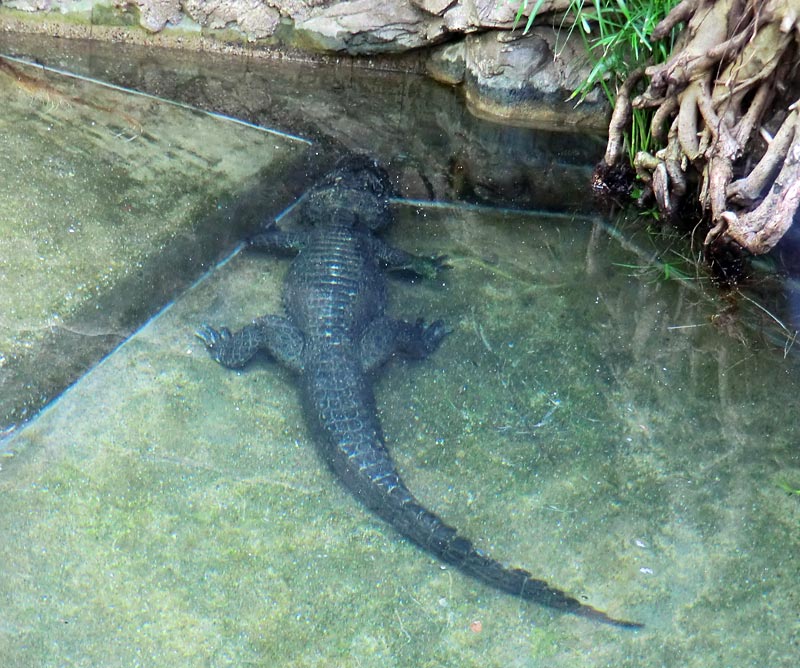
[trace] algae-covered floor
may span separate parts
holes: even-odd
[[[27,417],[124,338],[199,275],[240,238],[257,209],[259,215],[275,214],[308,184],[305,179],[291,177],[303,168],[308,142],[139,95],[86,82],[10,60],[0,58],[0,305],[0,431]]]
[[[696,281],[665,280],[615,235],[586,220],[405,207],[390,238],[415,253],[448,253],[451,267],[438,282],[391,281],[392,313],[445,318],[454,330],[430,361],[390,363],[376,389],[386,436],[409,485],[427,504],[497,557],[524,567],[606,611],[646,623],[642,631],[621,630],[527,604],[478,584],[413,547],[359,507],[315,456],[289,374],[265,359],[238,373],[212,363],[193,332],[202,322],[238,326],[280,308],[279,285],[288,261],[253,252],[237,255],[151,322],[12,439],[0,475],[0,652],[4,666],[447,666],[794,667],[800,638],[797,585],[800,501],[800,461],[796,438],[798,363],[779,348],[761,342],[729,313],[715,291]]]

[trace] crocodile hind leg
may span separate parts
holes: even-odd
[[[362,367],[366,372],[374,371],[396,354],[417,359],[424,359],[436,350],[444,338],[450,331],[441,319],[429,324],[420,318],[414,323],[383,317],[373,321],[362,337],[360,344]]]
[[[214,360],[227,368],[242,368],[261,350],[265,351],[281,363],[291,369],[297,371],[301,370],[301,359],[304,342],[303,334],[286,318],[274,315],[267,315],[254,321],[233,334],[226,326],[218,330],[204,324],[196,331],[196,336],[202,340]]]

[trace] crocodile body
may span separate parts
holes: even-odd
[[[403,482],[389,454],[376,411],[372,383],[374,372],[394,354],[423,359],[436,349],[448,332],[442,321],[409,323],[386,316],[386,268],[401,268],[431,277],[442,267],[442,258],[421,258],[389,246],[374,233],[391,220],[388,199],[392,190],[386,173],[369,159],[355,156],[337,168],[310,191],[300,206],[302,230],[293,232],[281,230],[274,224],[249,241],[251,246],[274,251],[296,252],[284,285],[284,304],[287,316],[263,316],[235,333],[204,326],[197,332],[216,361],[229,368],[242,368],[258,351],[265,351],[298,374],[305,411],[322,456],[338,477],[358,499],[400,533],[444,561],[501,590],[550,607],[624,627],[637,627],[636,623],[614,619],[521,570],[508,568],[474,548],[473,544],[418,502]]]

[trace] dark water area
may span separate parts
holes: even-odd
[[[339,66],[285,61],[246,60],[207,53],[193,54],[139,47],[87,43],[80,47],[63,48],[64,42],[4,35],[6,53],[34,59],[49,66],[110,82],[116,85],[307,138],[313,141],[320,152],[345,149],[366,151],[390,167],[401,195],[412,199],[459,200],[520,208],[586,211],[585,184],[594,163],[604,154],[603,138],[502,126],[477,119],[467,112],[456,89],[438,85],[423,76],[382,69],[363,70],[344,60]]]
[[[501,126],[469,117],[456,92],[413,74],[284,62],[239,61],[217,57],[3,36],[0,52],[35,60],[50,70],[8,61],[30,80],[1,74],[0,165],[0,403],[10,417],[0,459],[0,654],[6,666],[661,666],[795,666],[800,643],[797,578],[800,561],[800,458],[795,421],[800,386],[791,240],[735,290],[722,291],[696,266],[696,248],[678,235],[596,212],[585,187],[602,140]],[[390,313],[398,318],[442,318],[453,331],[429,361],[391,361],[375,385],[380,419],[401,473],[419,499],[501,561],[525,568],[596,607],[646,624],[641,631],[622,630],[530,605],[478,584],[401,539],[348,495],[317,456],[289,373],[265,358],[236,373],[215,365],[193,333],[201,323],[241,326],[266,313],[279,313],[288,259],[238,250],[237,241],[282,212],[343,150],[368,151],[386,164],[400,192],[388,241],[419,255],[448,255],[449,269],[436,280],[390,279]],[[55,70],[106,81],[126,90],[111,89]]]

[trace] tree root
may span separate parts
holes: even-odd
[[[631,122],[632,110],[630,103],[631,93],[644,74],[643,70],[638,69],[630,74],[617,93],[617,101],[609,125],[609,139],[605,155],[605,162],[610,167],[615,165],[622,157],[624,150],[623,133],[625,129]]]
[[[761,159],[746,177],[738,179],[730,184],[726,193],[728,200],[743,207],[751,206],[763,198],[769,186],[774,182],[774,178],[788,154],[792,141],[796,142],[798,118],[798,113],[795,109],[786,119],[778,132],[770,142],[766,151]]]
[[[757,255],[771,250],[798,217],[800,202],[800,100],[795,101],[800,60],[800,0],[682,0],[654,30],[653,38],[664,38],[680,22],[687,22],[678,47],[668,62],[645,69],[644,76],[650,78],[645,91],[634,98],[631,93],[643,75],[635,71],[619,92],[609,132],[606,165],[614,165],[622,154],[623,138],[633,108],[653,108],[652,136],[665,147],[656,152],[637,155],[633,166],[654,196],[664,219],[671,219],[685,209],[685,198],[697,196],[703,219],[707,221],[705,246],[731,244]],[[697,173],[699,188],[695,191],[687,186],[689,172]],[[779,128],[771,140],[765,127]]]
[[[787,119],[783,126],[790,126],[785,135],[792,135],[791,143],[783,154],[782,166],[766,194],[756,208],[740,214],[730,211],[724,212],[727,225],[726,234],[744,248],[751,249],[771,249],[792,225],[800,207],[800,123],[796,109]],[[774,165],[780,164],[781,146],[773,154],[768,150],[761,162],[767,159],[760,183],[750,184],[754,187],[762,186],[769,181],[768,173],[774,169]],[[770,147],[776,143],[774,139]]]

